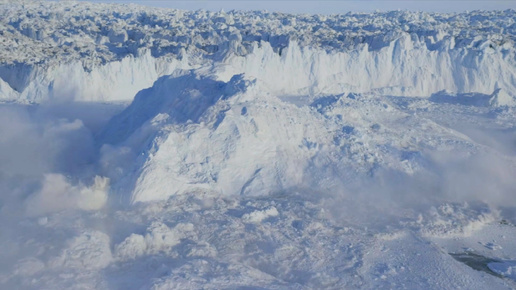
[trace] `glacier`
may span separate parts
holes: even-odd
[[[441,13],[399,11],[334,15],[289,14],[263,11],[186,11],[129,5],[63,1],[19,1],[0,4],[0,287],[31,289],[281,289],[400,288],[423,289],[515,289],[516,188],[516,26],[514,10]]]
[[[48,2],[36,4],[4,4],[2,11],[2,26],[5,33],[1,43],[3,64],[0,68],[0,78],[12,88],[2,89],[0,97],[4,99],[39,103],[49,98],[65,97],[80,101],[129,101],[140,90],[150,86],[158,77],[171,74],[175,69],[188,69],[203,66],[228,64],[227,71],[220,76],[227,82],[232,75],[246,72],[265,81],[281,94],[307,94],[377,91],[381,93],[408,96],[427,96],[438,91],[492,93],[496,88],[514,92],[514,11],[508,9],[493,16],[491,12],[476,12],[453,15],[396,11],[376,14],[355,14],[328,16],[314,15],[288,15],[265,12],[193,12],[172,10],[167,13],[157,8],[147,8],[143,11],[138,6],[128,5],[114,7],[82,3],[68,4]],[[74,11],[74,20],[61,21],[70,11]],[[293,70],[300,71],[295,80],[289,79]]]

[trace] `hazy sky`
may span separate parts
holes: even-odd
[[[444,12],[458,12],[468,10],[475,10],[479,9],[483,10],[516,9],[516,0],[508,0],[496,1],[442,0],[427,1],[419,0],[411,1],[361,0],[362,1],[352,0],[314,1],[275,1],[271,0],[265,1],[241,0],[224,1],[204,0],[192,0],[188,1],[170,0],[133,1],[127,0],[85,0],[91,2],[135,3],[152,6],[193,10],[204,9],[217,11],[223,9],[227,11],[232,9],[241,10],[262,10],[297,13],[321,13],[325,14],[340,13],[344,13],[350,11],[371,11],[378,10],[382,11],[402,9],[403,10],[418,10]]]

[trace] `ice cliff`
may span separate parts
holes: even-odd
[[[226,82],[235,74],[245,73],[264,81],[275,93],[289,95],[339,93],[343,91],[364,92],[373,91],[385,94],[412,96],[427,96],[438,91],[493,93],[495,89],[515,92],[515,72],[514,25],[515,11],[481,12],[450,14],[393,11],[385,13],[333,15],[294,15],[264,12],[194,12],[166,9],[148,8],[132,5],[95,5],[87,3],[59,2],[17,2],[0,5],[0,79],[0,98],[5,100],[38,103],[55,97],[83,101],[130,101],[138,91],[149,86],[160,77],[181,69],[228,65],[218,78]]]

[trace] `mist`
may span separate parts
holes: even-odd
[[[28,216],[40,215],[67,209],[97,210],[105,204],[109,187],[109,179],[96,175],[96,164],[99,152],[94,140],[94,133],[111,115],[113,110],[94,110],[80,109],[80,104],[48,102],[40,105],[23,105],[5,104],[0,106],[0,191],[0,213],[15,214],[23,213]]]
[[[383,229],[404,227],[409,220],[413,222],[421,218],[436,219],[436,209],[448,208],[449,212],[438,212],[440,222],[448,221],[448,218],[463,216],[465,224],[473,222],[477,218],[488,217],[496,221],[504,220],[516,223],[515,199],[516,187],[516,136],[514,129],[490,127],[472,121],[448,124],[450,130],[456,130],[470,144],[468,150],[453,149],[441,151],[429,148],[423,149],[418,153],[415,163],[416,170],[411,174],[390,168],[376,168],[369,174],[362,175],[349,182],[339,182],[344,179],[342,173],[328,174],[324,180],[334,180],[333,185],[322,193],[318,190],[313,190],[322,195],[323,204],[331,218],[346,225],[354,224]]]

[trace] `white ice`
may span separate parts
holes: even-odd
[[[333,15],[294,15],[265,12],[228,12],[186,11],[93,3],[16,1],[0,5],[0,289],[232,289],[236,288],[299,289],[401,288],[418,289],[516,289],[516,200],[516,103],[515,10],[454,14],[394,11],[384,13]]]

